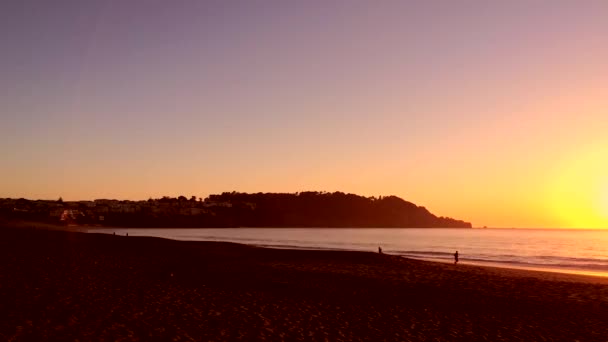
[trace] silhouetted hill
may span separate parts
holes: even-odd
[[[234,206],[233,213],[238,225],[256,227],[421,227],[450,227],[471,228],[471,223],[444,217],[437,217],[424,208],[395,196],[375,197],[366,197],[338,192],[331,193],[323,192],[279,193],[259,193],[253,194],[233,192],[229,193],[225,192],[220,195],[210,195],[208,200],[218,203],[230,203]]]
[[[9,218],[53,222],[131,227],[380,227],[401,228],[416,227],[421,228],[432,227],[471,228],[471,223],[446,217],[437,217],[424,208],[395,196],[375,197],[366,197],[339,192],[255,193],[224,192],[225,193],[210,196],[204,200],[193,196],[189,199],[184,196],[176,198],[166,197],[144,201],[125,201],[102,199],[91,201],[65,202],[61,200],[53,201],[31,201],[24,199],[0,199],[0,215]]]

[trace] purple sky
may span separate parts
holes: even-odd
[[[575,210],[561,197],[593,202],[588,194],[603,183],[608,164],[604,157],[578,158],[608,146],[608,1],[47,1],[7,0],[0,2],[0,154],[0,197],[85,199],[105,197],[137,199],[167,195],[203,196],[220,191],[268,191],[337,190],[368,195],[398,195],[436,212],[490,226],[596,226],[608,223],[608,204],[603,222],[598,211],[592,221],[563,217],[556,211]],[[576,194],[577,178],[598,174],[585,191]]]

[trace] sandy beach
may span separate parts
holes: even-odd
[[[286,340],[451,341],[608,341],[608,278],[427,262],[374,253],[267,249],[229,243],[172,241],[164,239],[36,230],[2,228],[0,243],[0,340],[13,341],[138,341],[161,340],[190,341],[259,340]]]

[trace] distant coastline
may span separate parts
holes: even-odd
[[[201,198],[180,196],[176,198],[166,197],[137,201],[106,199],[99,199],[92,201],[34,200],[22,199],[0,199],[0,218],[11,221],[20,220],[66,225],[79,225],[136,228],[229,228],[246,227],[291,228],[472,228],[472,223],[456,219],[434,215],[425,208],[394,196],[367,197],[339,192],[255,193],[224,192],[224,193]]]

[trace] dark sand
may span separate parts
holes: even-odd
[[[231,340],[261,340],[478,341],[608,341],[608,279],[595,277],[426,262],[373,253],[281,250],[265,249],[226,243],[179,242],[163,239],[16,229],[0,229],[0,341],[25,341],[66,340],[70,341]]]

